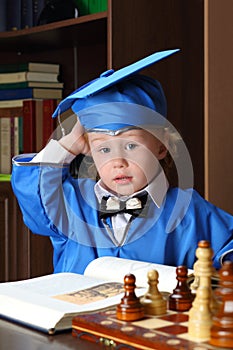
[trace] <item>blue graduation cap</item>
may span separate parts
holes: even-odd
[[[180,50],[178,48],[173,50],[168,50],[155,53],[117,71],[110,70],[101,74],[99,78],[95,79],[76,90],[59,103],[52,117],[56,117],[71,108],[78,116],[82,125],[87,130],[102,128],[107,129],[118,129],[127,125],[139,125],[143,123],[147,123],[146,116],[148,116],[148,124],[151,119],[150,115],[152,111],[160,114],[166,118],[166,100],[160,83],[156,80],[144,75],[138,74],[138,72],[167,57]],[[146,113],[142,111],[142,106],[147,109]]]

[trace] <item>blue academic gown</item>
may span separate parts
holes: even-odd
[[[33,233],[49,236],[52,242],[54,250],[54,272],[73,272],[82,274],[90,261],[102,256],[113,256],[175,266],[182,265],[192,268],[196,258],[195,253],[199,240],[209,240],[214,253],[213,260],[215,268],[220,268],[220,259],[223,254],[230,259],[233,248],[233,216],[216,207],[205,200],[194,189],[182,190],[173,187],[168,190],[163,204],[159,209],[151,199],[146,217],[138,217],[133,220],[129,228],[124,244],[120,246],[114,244],[105,226],[99,218],[97,201],[94,191],[95,182],[89,179],[73,179],[69,173],[69,166],[40,165],[27,162],[31,159],[20,159],[20,164],[13,164],[12,179],[12,186],[23,214],[24,222]]]

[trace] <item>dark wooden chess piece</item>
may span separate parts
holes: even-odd
[[[220,278],[219,287],[215,290],[215,294],[219,301],[219,307],[217,312],[213,317],[213,324],[210,331],[210,344],[216,346],[223,348],[228,348],[233,349],[233,261],[226,261],[223,265],[220,271]]]
[[[170,310],[179,311],[188,311],[191,307],[195,296],[196,295],[192,294],[191,290],[188,285],[187,281],[188,277],[188,271],[186,266],[178,266],[176,270],[177,280],[177,285],[173,292],[169,297],[168,304],[169,302],[169,308]]]
[[[144,311],[143,307],[140,302],[140,299],[136,296],[135,291],[136,285],[135,283],[136,279],[134,275],[132,274],[127,274],[124,278],[124,284],[125,294],[121,300],[121,304],[117,305],[116,315],[117,319],[119,319],[125,321],[132,321],[142,319],[144,315]]]

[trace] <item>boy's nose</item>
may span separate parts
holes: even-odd
[[[124,157],[117,157],[113,159],[112,158],[113,164],[113,166],[116,168],[126,167],[128,164],[127,158],[126,160]]]

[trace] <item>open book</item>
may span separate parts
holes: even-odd
[[[48,333],[53,334],[57,331],[68,329],[72,327],[72,318],[78,314],[87,313],[105,309],[118,304],[124,294],[123,282],[125,274],[130,273],[135,274],[137,287],[135,292],[137,296],[141,296],[148,290],[147,277],[147,272],[152,269],[156,269],[159,274],[159,291],[171,292],[175,288],[177,283],[176,276],[176,268],[174,267],[131,260],[112,257],[103,257],[94,260],[88,265],[83,276],[73,273],[63,273],[53,274],[22,281],[0,283],[0,316],[40,330]],[[189,273],[193,272],[189,269]]]

